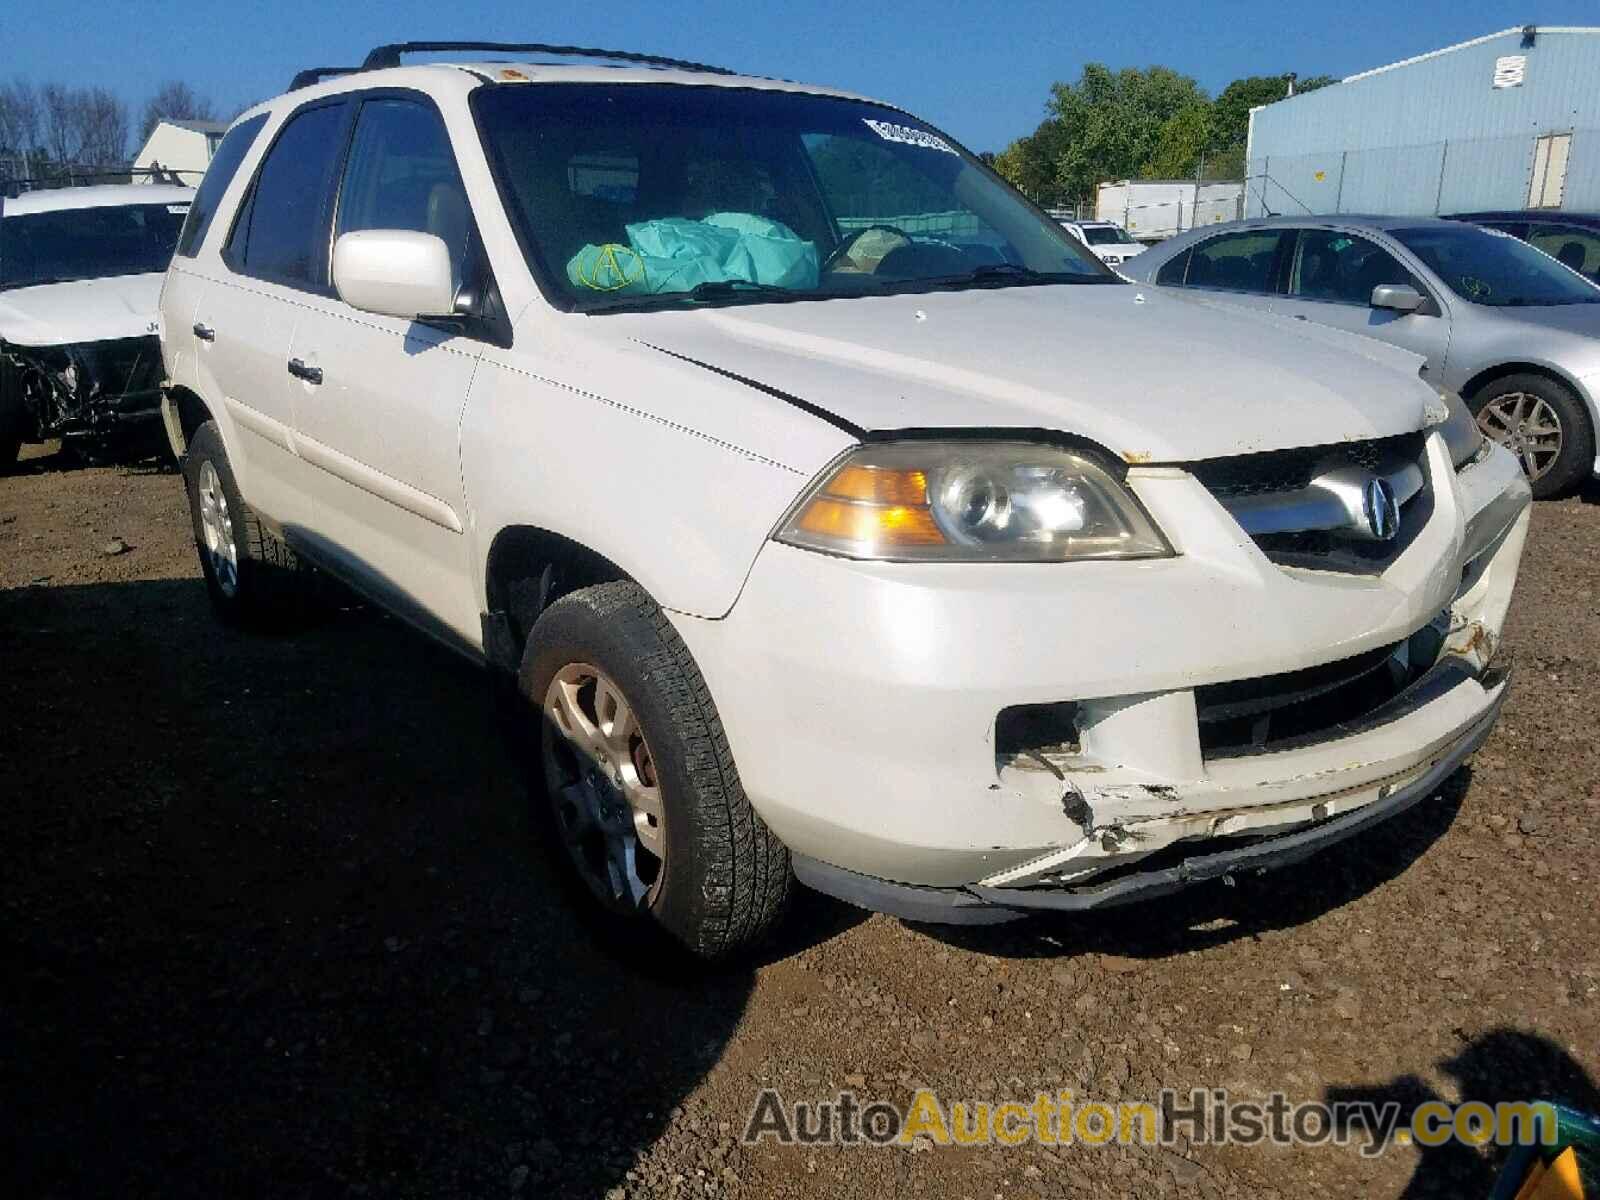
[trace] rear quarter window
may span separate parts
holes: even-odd
[[[217,146],[192,203],[181,233],[176,252],[180,256],[194,258],[203,243],[222,198],[267,119],[266,113],[232,127]]]

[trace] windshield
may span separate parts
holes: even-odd
[[[0,290],[103,277],[165,272],[171,260],[188,206],[187,202],[78,208],[7,216],[0,223]]]
[[[1091,245],[1126,244],[1134,243],[1134,239],[1120,226],[1084,226],[1083,230],[1086,241]]]
[[[1118,281],[1077,242],[948,140],[897,112],[862,102],[778,91],[648,84],[540,84],[479,88],[472,97],[485,145],[534,272],[571,307],[588,310],[831,298],[950,288]]]
[[[1396,229],[1391,235],[1411,250],[1455,293],[1470,302],[1493,307],[1535,306],[1600,303],[1600,290],[1554,259],[1507,234],[1467,226]]]

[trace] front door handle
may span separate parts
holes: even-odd
[[[207,342],[213,342],[216,336],[214,329],[200,322],[196,322],[192,328],[192,332],[197,339]]]
[[[287,365],[288,372],[293,376],[311,384],[320,385],[323,381],[323,372],[320,367],[309,366],[298,358],[290,359]]]

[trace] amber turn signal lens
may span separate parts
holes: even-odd
[[[795,523],[799,529],[823,538],[883,549],[896,547],[941,545],[946,541],[926,506],[893,505],[883,506],[838,500],[826,495],[819,495],[808,504]]]
[[[926,506],[928,502],[925,472],[915,470],[896,470],[870,466],[846,465],[828,483],[822,495],[872,504],[889,505]]]

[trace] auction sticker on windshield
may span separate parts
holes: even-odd
[[[868,126],[884,140],[932,149],[952,154],[956,153],[953,147],[937,136],[914,128],[863,117],[864,123]]]

